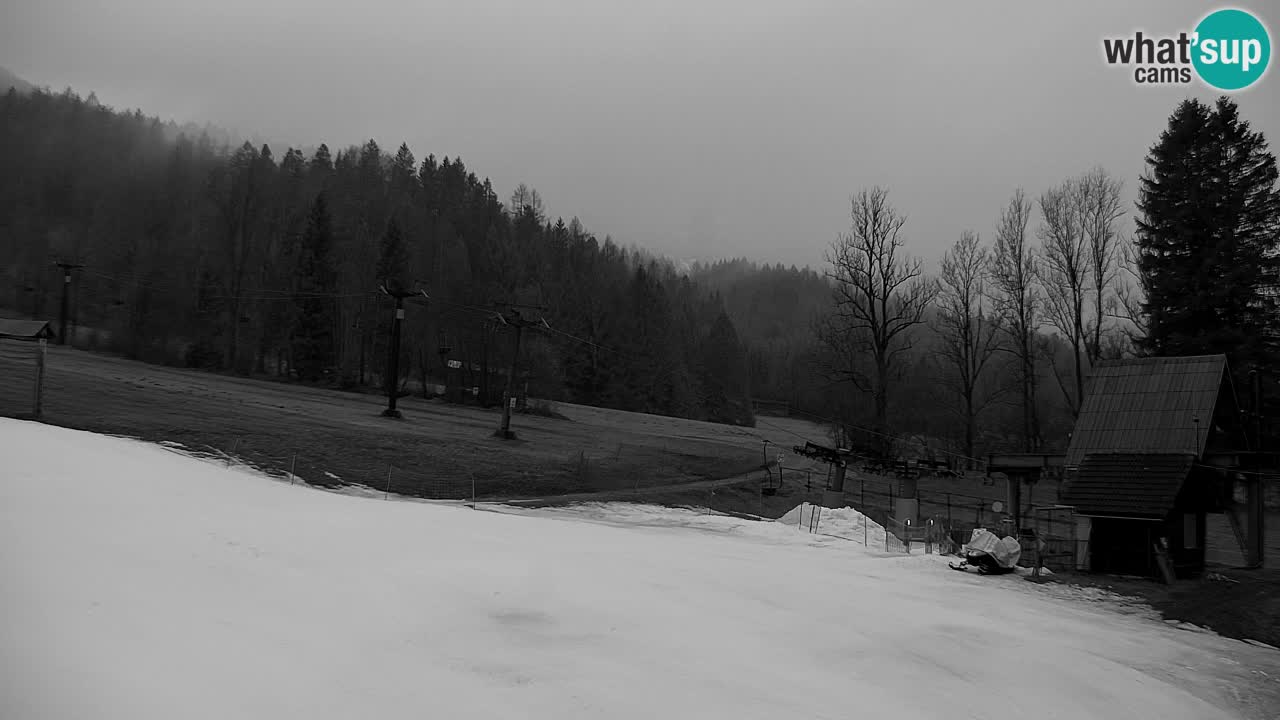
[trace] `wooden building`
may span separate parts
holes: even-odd
[[[35,365],[31,380],[34,386],[31,417],[38,420],[43,417],[43,391],[46,359],[47,341],[55,336],[49,321],[35,320],[27,320],[0,318],[0,341],[15,341],[27,343],[36,343]],[[25,414],[18,417],[26,417]]]
[[[1214,458],[1230,457],[1247,444],[1242,430],[1241,416],[1224,355],[1142,358],[1101,363],[1094,369],[1066,456],[1062,503],[1074,507],[1077,525],[1077,568],[1093,571],[1163,577],[1190,576],[1204,570],[1206,513],[1224,511],[1223,476],[1231,469],[1215,465]]]

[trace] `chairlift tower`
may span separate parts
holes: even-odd
[[[847,450],[830,448],[807,441],[804,446],[796,446],[792,449],[796,454],[826,463],[834,469],[834,475],[823,495],[823,506],[830,508],[845,507],[843,486],[847,468],[847,458],[849,454]]]
[[[390,289],[385,283],[380,286],[380,291],[396,300],[391,342],[389,353],[385,383],[388,400],[388,407],[382,412],[383,416],[399,419],[403,417],[402,413],[396,407],[399,394],[399,364],[402,324],[405,316],[404,299],[421,294],[417,291],[412,292],[396,289]],[[427,293],[420,292],[425,298]]]
[[[495,432],[495,436],[507,440],[515,439],[515,434],[510,429],[511,413],[515,404],[515,384],[522,333],[525,328],[551,328],[546,320],[539,315],[536,320],[524,317],[519,309],[546,310],[542,307],[529,305],[509,304],[507,313],[495,313],[498,323],[514,330],[511,362],[502,401],[502,420],[499,429]]]
[[[58,339],[58,344],[65,345],[67,336],[68,308],[68,297],[71,280],[71,271],[85,266],[82,264],[70,263],[59,261],[53,263],[63,271],[63,286],[61,296],[61,302]]]

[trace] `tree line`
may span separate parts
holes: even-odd
[[[1224,96],[1212,108],[1192,99],[1180,104],[1149,154],[1133,224],[1122,201],[1122,182],[1098,167],[1032,196],[1018,189],[996,217],[993,242],[984,243],[977,232],[965,229],[944,256],[937,276],[926,276],[919,259],[906,253],[905,215],[892,205],[884,188],[869,188],[852,197],[850,229],[829,250],[826,276],[834,286],[833,308],[820,318],[816,336],[826,374],[843,406],[834,408],[846,441],[874,452],[893,453],[904,436],[921,436],[936,449],[970,459],[993,450],[1048,451],[1063,448],[1084,396],[1090,369],[1101,361],[1137,354],[1174,355],[1226,354],[1232,371],[1231,385],[1242,409],[1252,417],[1254,449],[1277,440],[1262,420],[1280,412],[1280,200],[1275,159],[1262,136],[1241,119],[1236,104]],[[938,411],[919,412],[922,388]],[[1263,406],[1251,399],[1250,387],[1262,388]]]
[[[500,312],[515,305],[545,322],[523,342],[518,382],[539,397],[739,424],[751,424],[746,352],[720,298],[661,259],[597,236],[577,221],[549,217],[536,190],[521,185],[506,204],[457,157],[416,159],[406,145],[388,153],[374,141],[332,152],[325,144],[307,153],[291,147],[278,156],[268,145],[222,146],[205,133],[191,136],[138,111],[121,113],[70,92],[10,92],[0,98],[0,144],[8,161],[0,173],[0,256],[6,287],[0,306],[35,317],[55,317],[63,281],[52,260],[80,263],[72,287],[77,341],[147,361],[332,384],[349,388],[385,386],[428,393],[440,383],[477,389],[480,401],[494,401],[502,391],[512,349]],[[400,377],[384,382],[394,302],[385,291],[420,292],[406,308]]]
[[[1274,158],[1231,101],[1181,103],[1149,152],[1135,213],[1122,202],[1123,181],[1098,167],[1039,191],[1014,190],[987,230],[961,228],[932,275],[907,249],[910,227],[883,187],[866,188],[851,198],[849,225],[818,270],[727,259],[678,272],[670,261],[597,237],[576,220],[550,219],[538,191],[521,184],[505,203],[457,158],[416,160],[406,145],[389,154],[372,141],[338,151],[288,149],[278,160],[268,146],[230,146],[136,113],[115,112],[70,93],[8,93],[0,101],[0,148],[12,162],[0,172],[0,248],[10,291],[0,304],[32,316],[51,317],[62,287],[51,258],[83,263],[72,289],[81,339],[144,360],[358,387],[382,387],[393,303],[385,292],[427,291],[408,303],[398,387],[428,393],[438,384],[478,389],[481,402],[501,394],[512,346],[498,312],[511,307],[548,322],[521,347],[521,383],[537,396],[639,411],[751,424],[750,397],[780,402],[806,417],[834,421],[833,443],[893,454],[910,446],[964,463],[997,451],[1051,452],[1065,447],[1092,368],[1100,361],[1137,354],[1227,354],[1243,406],[1256,378],[1275,418],[1280,349],[1280,215]]]

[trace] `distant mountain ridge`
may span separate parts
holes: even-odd
[[[245,134],[223,128],[208,122],[198,123],[189,121],[180,123],[175,120],[162,121],[167,139],[173,141],[182,133],[193,139],[205,135],[216,146],[226,150],[234,150],[247,141],[256,147],[260,147],[265,144],[275,145],[281,143],[272,143],[258,134]],[[0,95],[6,94],[11,86],[21,94],[28,94],[37,90],[52,93],[56,92],[48,87],[39,87],[25,80],[7,68],[0,66]],[[86,100],[88,106],[97,107],[102,105],[95,93],[90,92]],[[313,154],[315,149],[311,148],[307,151]],[[70,92],[76,92],[68,88]]]
[[[11,71],[4,67],[0,66],[0,93],[7,92],[11,87],[24,94],[32,91],[34,86]]]

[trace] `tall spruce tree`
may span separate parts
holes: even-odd
[[[703,343],[702,372],[703,402],[708,419],[717,422],[745,425],[754,425],[748,394],[749,381],[745,355],[733,324],[726,313],[721,310],[713,323]]]
[[[379,286],[385,285],[390,292],[407,291],[410,285],[409,278],[409,270],[410,258],[400,225],[394,217],[388,223],[382,238],[376,272]]]
[[[333,266],[331,221],[324,193],[320,193],[313,202],[299,255],[295,300],[297,307],[297,322],[293,335],[293,359],[300,378],[312,381],[321,380],[325,369],[334,362],[335,300],[333,296],[337,283],[337,274]]]
[[[1142,180],[1138,223],[1138,268],[1147,298],[1142,308],[1148,317],[1148,333],[1141,343],[1145,351],[1158,355],[1226,354],[1243,402],[1250,370],[1263,374],[1264,386],[1275,388],[1280,359],[1280,192],[1276,186],[1278,165],[1263,136],[1240,118],[1236,104],[1224,96],[1211,108],[1193,99],[1180,104],[1147,159],[1149,172]]]

